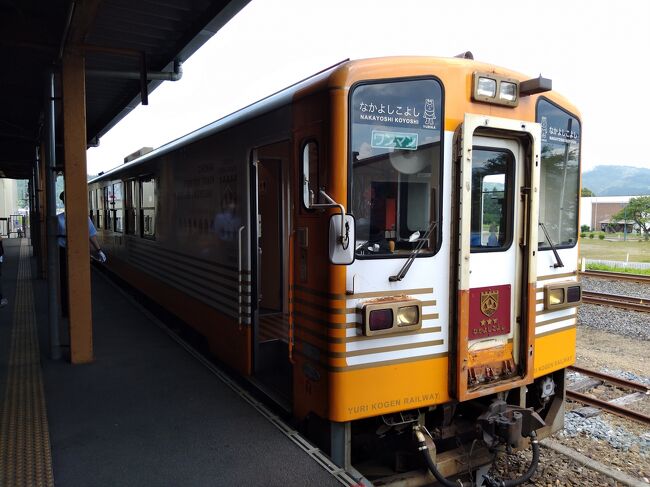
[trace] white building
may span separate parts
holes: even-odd
[[[630,199],[638,196],[595,196],[593,197],[581,197],[581,201],[579,221],[580,227],[587,225],[593,230],[597,231],[604,230],[611,221],[612,216],[620,211],[629,203]],[[630,231],[632,225],[630,221],[629,227]],[[622,220],[619,224],[623,225]]]
[[[7,237],[9,229],[9,219],[11,215],[18,215],[17,198],[17,181],[12,179],[0,178],[0,234]]]

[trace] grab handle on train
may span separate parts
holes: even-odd
[[[243,271],[242,264],[242,233],[246,226],[241,225],[238,231],[238,314],[238,326],[241,331],[243,325],[242,302],[242,293],[243,289],[242,280]]]

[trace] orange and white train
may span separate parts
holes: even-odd
[[[370,474],[379,471],[397,474],[407,465],[426,466],[445,485],[445,478],[489,462],[493,450],[525,448],[563,426],[565,369],[575,361],[576,315],[582,292],[577,275],[581,121],[576,108],[552,90],[548,79],[527,77],[510,70],[464,58],[394,57],[343,62],[104,174],[89,182],[89,209],[109,258],[109,269],[203,335],[213,354],[290,412],[339,465]],[[466,458],[472,444],[474,459]]]

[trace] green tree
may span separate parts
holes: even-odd
[[[591,197],[596,196],[589,188],[583,187],[581,190],[581,196],[584,197]]]
[[[16,208],[24,208],[28,207],[29,203],[28,184],[28,180],[17,180],[16,185]]]
[[[650,196],[641,196],[637,197],[631,198],[627,206],[616,214],[612,216],[612,221],[616,221],[625,220],[626,222],[632,221],[638,225],[643,233],[645,241],[650,240]]]

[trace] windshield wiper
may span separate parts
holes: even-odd
[[[437,225],[437,221],[431,221],[427,230],[423,236],[419,238],[418,242],[416,246],[412,251],[407,260],[403,266],[397,274],[389,277],[389,282],[401,281],[405,277],[413,262],[424,246],[429,240],[430,235],[433,230]]]
[[[556,268],[560,267],[564,267],[564,265],[554,244],[551,239],[544,223],[543,222],[539,222],[539,226],[541,227],[546,238],[554,254],[556,261],[556,262],[553,267]]]

